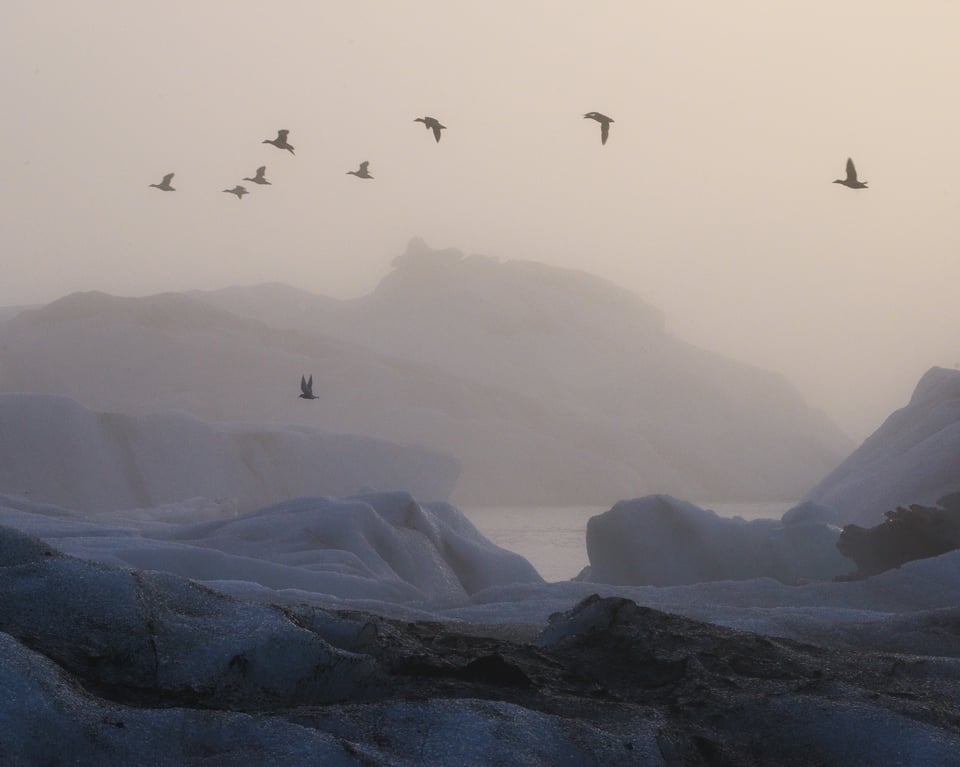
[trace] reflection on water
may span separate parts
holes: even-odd
[[[464,513],[481,532],[497,545],[520,554],[529,560],[547,582],[574,578],[589,562],[586,550],[585,533],[587,521],[592,516],[607,511],[609,507],[526,507],[487,507],[463,508]],[[768,503],[696,503],[702,507],[711,509],[721,516],[728,517],[740,516],[745,519],[778,518],[797,502],[784,501]]]

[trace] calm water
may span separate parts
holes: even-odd
[[[585,534],[587,521],[592,516],[607,511],[609,507],[581,507],[489,507],[463,508],[464,513],[483,534],[499,546],[518,553],[527,558],[547,581],[565,580],[576,576],[589,562],[586,551]],[[746,519],[778,518],[796,503],[787,501],[761,504],[721,504],[697,503],[702,507],[709,508],[726,517],[740,516]]]

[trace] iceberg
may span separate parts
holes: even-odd
[[[841,529],[821,521],[823,511],[798,509],[788,511],[782,520],[747,520],[721,517],[714,512],[666,495],[654,495],[618,503],[605,513],[592,517],[587,524],[586,542],[590,563],[589,572],[581,577],[589,582],[641,586],[670,586],[722,580],[743,580],[767,577],[790,584],[811,580],[824,580],[849,572],[852,566],[835,547]]]

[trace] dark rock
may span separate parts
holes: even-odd
[[[854,560],[857,566],[855,577],[867,577],[898,567],[907,562],[941,555],[960,547],[960,494],[955,493],[940,500],[943,507],[925,507],[916,504],[885,512],[885,522],[870,529],[853,524],[845,526],[837,542],[837,547],[844,556]]]

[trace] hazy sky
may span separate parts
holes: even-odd
[[[691,342],[782,373],[852,436],[861,439],[906,398],[927,367],[960,362],[960,233],[954,177],[960,173],[960,4],[942,0],[837,0],[833,2],[569,2],[420,0],[416,2],[213,0],[4,0],[0,7],[0,251],[3,259],[0,304],[43,303],[71,291],[96,289],[126,295],[276,280],[343,298],[369,291],[414,234],[434,245],[583,269],[618,282],[664,310],[671,330]],[[273,187],[255,187],[243,201],[222,193],[264,163]],[[871,188],[856,192],[832,183],[849,155]],[[581,116],[594,109],[615,118],[608,145],[600,146],[598,124]],[[449,126],[440,144],[413,118],[427,113]],[[259,142],[288,127],[296,156]],[[147,188],[173,170],[175,194]],[[368,159],[374,182],[345,175]]]

